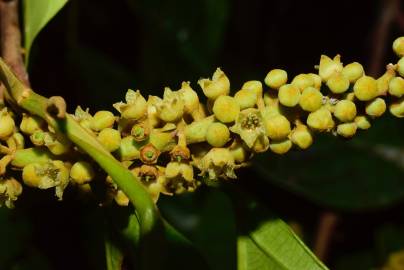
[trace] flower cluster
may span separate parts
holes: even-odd
[[[161,193],[170,195],[193,191],[201,184],[236,178],[235,170],[248,164],[249,159],[256,153],[271,151],[277,154],[284,154],[293,149],[306,149],[312,144],[314,135],[319,132],[328,132],[344,138],[351,138],[359,130],[370,129],[372,120],[383,115],[388,109],[393,116],[404,118],[404,36],[394,40],[393,48],[400,59],[397,63],[387,65],[385,73],[379,79],[368,76],[359,62],[343,65],[340,55],[331,58],[322,54],[316,73],[300,74],[290,79],[287,72],[281,69],[272,69],[265,77],[264,84],[255,80],[244,83],[233,95],[229,79],[219,67],[210,79],[199,79],[198,84],[206,98],[206,103],[202,103],[198,95],[189,82],[183,82],[178,90],[165,89],[162,98],[155,96],[144,97],[139,90],[128,90],[124,101],[113,104],[117,115],[110,111],[99,111],[93,114],[78,107],[72,117],[142,182],[156,201]],[[128,205],[129,200],[107,175],[102,176],[102,171],[78,148],[38,117],[26,114],[20,116],[0,102],[2,108],[0,114],[0,203],[10,207],[22,192],[22,186],[9,169],[22,171],[22,182],[27,186],[42,189],[55,188],[55,194],[60,200],[69,185],[88,193],[96,184],[105,186],[105,203],[114,200],[120,205]]]

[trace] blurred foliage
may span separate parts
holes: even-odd
[[[23,1],[24,25],[23,27],[24,31],[24,46],[26,58],[25,58],[27,66],[30,58],[30,50],[33,42],[38,34],[46,25],[58,12],[67,2],[67,0],[56,0],[50,1],[44,0],[28,1]]]
[[[349,141],[342,140],[334,136],[322,135],[316,137],[314,146],[306,151],[296,152],[280,157],[270,154],[258,155],[252,163],[255,169],[261,173],[266,181],[270,181],[287,189],[296,192],[321,205],[350,211],[357,210],[367,210],[387,207],[400,201],[404,198],[404,183],[403,179],[404,171],[394,160],[390,160],[375,152],[374,148],[380,144],[389,145],[399,150],[403,145],[402,135],[404,131],[404,126],[400,121],[396,121],[387,115],[382,119],[374,122],[372,128],[360,134]],[[388,140],[383,141],[384,133],[388,133]]]
[[[139,89],[146,94],[161,95],[164,86],[179,88],[181,81],[191,81],[194,88],[199,90],[196,81],[201,77],[208,77],[218,65],[228,74],[235,92],[245,80],[262,79],[271,68],[279,67],[288,70],[291,77],[299,72],[311,72],[322,53],[333,55],[341,52],[343,63],[358,61],[366,65],[371,58],[370,48],[372,31],[380,8],[380,1],[355,1],[341,0],[331,7],[327,4],[316,1],[214,0],[174,1],[140,0],[112,1],[102,0],[70,0],[66,6],[46,27],[33,44],[30,65],[30,77],[33,87],[45,95],[64,95],[70,110],[79,105],[95,109],[111,109],[111,103],[122,99],[127,88]],[[325,263],[332,269],[373,269],[384,264],[391,253],[404,248],[404,222],[402,212],[404,189],[404,173],[397,164],[374,151],[374,146],[382,144],[398,149],[404,149],[404,124],[387,116],[374,122],[373,127],[350,141],[343,141],[334,137],[317,136],[313,147],[309,151],[291,153],[281,157],[270,154],[258,155],[253,162],[254,166],[241,172],[236,184],[286,220],[295,220],[302,225],[304,239],[309,245],[313,242],[318,216],[324,209],[337,211],[341,221],[331,243],[329,260]],[[105,269],[104,231],[106,227],[120,231],[123,225],[118,213],[112,224],[105,224],[105,211],[91,202],[81,202],[68,191],[65,202],[57,203],[51,194],[26,189],[29,196],[18,202],[15,210],[0,209],[0,269]],[[231,201],[223,191],[204,187],[196,193],[184,196],[160,198],[159,205],[165,218],[183,233],[196,247],[202,258],[194,252],[189,253],[183,242],[172,239],[178,245],[167,254],[175,258],[173,268],[184,269],[189,261],[198,261],[197,265],[203,269],[236,269],[237,227]],[[393,26],[388,35],[388,44],[402,32]],[[389,49],[385,54],[384,64],[395,59]]]

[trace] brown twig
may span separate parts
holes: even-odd
[[[317,257],[324,262],[327,257],[331,240],[336,226],[338,221],[338,217],[335,213],[331,212],[324,212],[321,216],[319,222],[317,233],[315,241],[313,250]]]
[[[19,4],[18,0],[0,0],[0,23],[1,55],[4,59],[6,63],[10,66],[17,76],[25,85],[29,87],[30,85],[27,71],[26,71],[22,55],[21,40],[21,34],[19,25],[18,8]]]
[[[372,59],[369,65],[369,74],[372,76],[379,76],[383,66],[383,59],[385,55],[388,35],[388,31],[393,23],[396,19],[398,15],[399,10],[400,2],[399,0],[384,0],[380,2],[382,2],[383,7],[380,13],[379,19],[377,23],[373,32],[372,43],[371,55],[370,59]]]

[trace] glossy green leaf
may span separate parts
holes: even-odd
[[[276,266],[265,253],[263,250],[261,250],[249,236],[239,236],[237,243],[237,251],[238,259],[237,257],[238,265],[238,270],[246,270],[257,269],[266,270],[277,269]]]
[[[312,147],[303,151],[292,151],[282,156],[269,153],[258,155],[252,163],[255,169],[262,177],[262,181],[268,181],[307,198],[319,204],[346,210],[353,210],[376,209],[389,206],[404,199],[404,193],[403,170],[397,161],[389,159],[380,152],[380,146],[376,147],[379,143],[375,141],[365,140],[359,133],[357,138],[347,141],[331,136],[317,136]],[[395,138],[392,134],[389,144],[395,142]],[[395,148],[400,149],[392,145],[385,149]],[[372,130],[367,131],[372,136]]]
[[[264,206],[245,195],[240,196],[241,192],[235,196],[230,193],[235,193],[234,189],[228,194],[234,198],[234,202],[237,218],[237,224],[239,233],[238,240],[238,270],[260,269],[281,270],[324,270],[328,269],[309,249],[289,227],[288,225],[271,212]]]
[[[191,241],[194,246],[202,255],[210,267],[205,269],[236,269],[236,237],[235,218],[232,210],[232,206],[231,202],[226,194],[216,189],[202,189],[197,192],[181,196],[168,198],[162,197],[159,200],[159,205],[163,215],[181,232]]]
[[[123,254],[121,250],[109,240],[105,240],[105,250],[106,260],[107,270],[121,270],[123,261]]]
[[[25,61],[27,66],[29,60],[30,50],[32,46],[33,42],[39,33],[48,23],[63,7],[69,0],[23,0],[24,16],[24,45],[26,56]]]
[[[327,269],[281,219],[271,219],[258,226],[258,228],[251,232],[247,236],[243,235],[238,239],[238,270],[256,269],[285,270],[323,270]]]

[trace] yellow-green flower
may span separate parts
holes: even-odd
[[[258,109],[250,108],[251,109],[246,109],[240,112],[237,119],[235,124],[229,129],[234,133],[239,134],[239,135],[249,148],[253,147],[258,138],[263,137],[265,142],[265,148],[267,149],[269,145],[269,141],[267,137],[266,138],[265,128],[262,117],[261,113]]]

